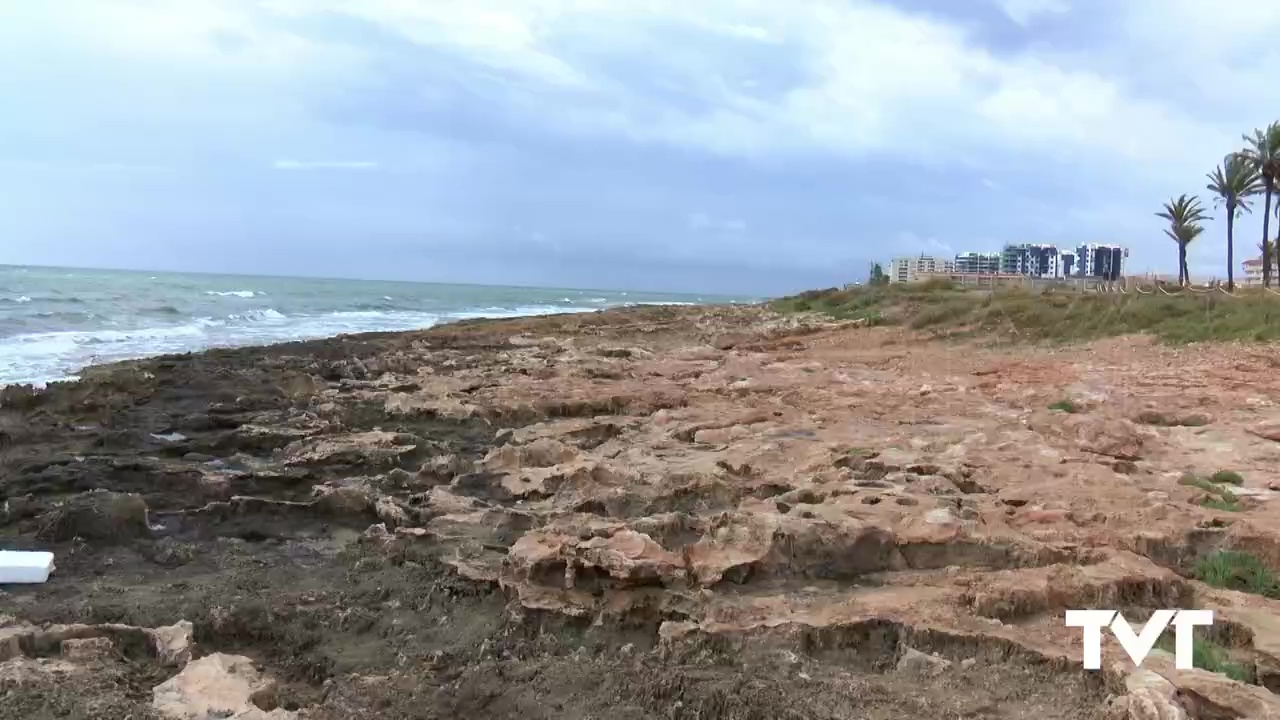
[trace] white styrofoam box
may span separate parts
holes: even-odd
[[[46,582],[50,573],[54,568],[54,556],[52,552],[36,551],[6,551],[0,550],[0,584],[37,584]]]

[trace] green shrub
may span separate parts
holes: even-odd
[[[1199,637],[1193,637],[1193,666],[1206,671],[1224,674],[1234,680],[1247,683],[1256,683],[1255,673],[1246,665],[1232,660],[1228,650],[1224,647]],[[1176,652],[1176,639],[1172,634],[1164,634],[1159,640],[1157,647],[1171,653]]]
[[[1227,470],[1219,470],[1213,474],[1210,478],[1214,483],[1228,484],[1236,486],[1242,486],[1244,482],[1243,476],[1238,472]]]
[[[1273,598],[1280,598],[1280,584],[1272,570],[1258,558],[1248,553],[1237,551],[1220,551],[1199,560],[1193,568],[1193,577],[1211,586],[1247,592]]]
[[[1205,492],[1208,496],[1200,499],[1199,504],[1205,507],[1222,511],[1238,512],[1243,509],[1237,496],[1229,490],[1223,487],[1212,480],[1193,475],[1188,473],[1179,480],[1179,484],[1186,486],[1195,487]]]
[[[1125,334],[1146,333],[1171,343],[1223,340],[1269,341],[1280,339],[1280,299],[1266,293],[1242,291],[1235,297],[1218,294],[1147,295],[1086,293],[1067,290],[1037,293],[1019,289],[964,289],[945,281],[932,281],[920,284],[894,284],[839,290],[813,291],[775,301],[771,306],[782,312],[818,311],[838,318],[857,318],[874,309],[885,321],[901,322],[917,329],[972,334],[987,334],[1032,341],[1073,342]]]
[[[1237,499],[1215,498],[1207,497],[1200,500],[1200,505],[1207,508],[1221,511],[1232,512],[1239,512],[1243,509]]]

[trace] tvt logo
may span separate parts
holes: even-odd
[[[1083,664],[1086,669],[1095,670],[1101,669],[1101,651],[1102,629],[1108,627],[1136,666],[1140,666],[1166,628],[1171,624],[1175,626],[1175,668],[1180,669],[1193,669],[1193,626],[1211,626],[1213,622],[1213,610],[1156,610],[1140,632],[1135,634],[1134,629],[1117,610],[1066,610],[1066,626],[1083,628]]]

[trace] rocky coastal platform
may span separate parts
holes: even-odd
[[[0,717],[316,719],[378,718],[663,719],[1114,718],[1280,718],[1280,588],[1200,582],[1197,563],[1227,550],[1279,571],[1280,375],[1272,349],[1248,345],[1161,346],[1134,336],[1057,349],[931,340],[911,332],[746,307],[653,307],[554,317],[460,323],[414,333],[366,335],[121,363],[89,369],[77,383],[0,390],[0,548],[53,550],[58,567],[48,583],[0,591]],[[1205,669],[1174,671],[1171,655],[1157,650],[1140,671],[1109,641],[1101,673],[1082,669],[1080,631],[1062,626],[1066,608],[1119,608],[1133,621],[1158,608],[1213,608],[1218,620],[1207,639],[1248,676],[1242,681]]]

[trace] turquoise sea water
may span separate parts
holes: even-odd
[[[751,298],[569,289],[500,287],[397,282],[0,266],[0,384],[45,382],[72,377],[88,364],[217,347],[256,345],[358,332],[419,329],[458,319],[591,311],[630,304],[748,302]]]

